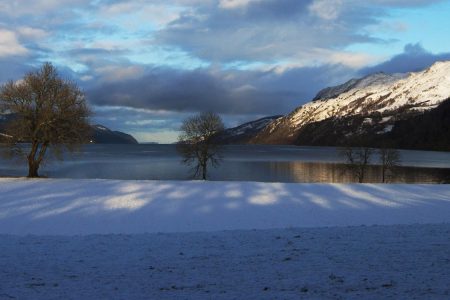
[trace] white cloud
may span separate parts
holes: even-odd
[[[114,3],[110,5],[102,7],[101,9],[101,13],[109,16],[125,14],[131,13],[136,11],[136,3],[130,2],[121,2],[123,3],[118,2],[120,3]]]
[[[80,80],[83,81],[89,81],[95,78],[91,75],[84,75],[80,77]]]
[[[147,126],[152,125],[154,126],[167,123],[166,122],[166,120],[159,120],[150,119],[146,120],[138,120],[126,121],[125,124],[131,126]]]
[[[322,19],[327,20],[334,20],[338,18],[340,14],[342,8],[343,2],[342,0],[315,0],[309,7],[309,11],[314,15]]]
[[[386,57],[381,57],[358,52],[331,50],[322,48],[313,48],[308,51],[300,53],[298,57],[293,57],[292,59],[272,65],[266,66],[266,70],[272,70],[279,75],[294,69],[313,67],[323,65],[341,65],[350,69],[356,70],[361,68],[381,62]]]
[[[48,33],[42,29],[25,26],[24,26],[17,28],[17,32],[21,35],[20,36],[27,39],[35,40],[39,40],[47,37],[48,35]]]
[[[219,5],[220,8],[227,9],[233,9],[242,8],[247,6],[252,2],[256,2],[261,0],[220,0]]]
[[[116,23],[124,27],[127,27],[131,29],[138,28],[144,24],[150,24],[161,27],[178,18],[183,10],[181,7],[175,5],[171,5],[167,3],[158,3],[134,1],[130,1],[126,2],[120,2],[101,7],[99,12],[103,17],[107,18],[110,23],[112,17]]]
[[[0,11],[4,13],[8,14],[12,16],[33,15],[41,15],[49,13],[55,13],[60,12],[63,8],[68,10],[88,4],[91,0],[67,0],[63,1],[57,0],[10,0],[8,1],[1,1],[4,3],[0,3]]]
[[[28,49],[21,45],[18,39],[16,34],[12,31],[1,29],[0,30],[0,57],[15,56],[23,56],[28,54],[29,53]]]
[[[328,57],[328,62],[336,64],[341,64],[348,67],[353,69],[357,69],[381,62],[380,57],[376,57],[368,54],[363,53],[347,52],[335,52],[330,54]]]
[[[102,80],[108,82],[113,82],[134,79],[141,77],[144,73],[144,69],[142,66],[134,65],[126,66],[108,65],[107,66],[95,67],[95,72],[100,75]]]

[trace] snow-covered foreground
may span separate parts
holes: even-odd
[[[123,233],[180,232],[209,231],[243,229],[267,229],[293,227],[318,227],[327,226],[408,224],[419,223],[440,223],[450,221],[450,185],[400,185],[298,184],[234,182],[130,181],[108,180],[46,180],[0,179],[0,234],[24,234],[57,235]]]
[[[0,179],[0,299],[297,299],[301,298],[324,299],[450,299],[450,187],[446,185],[365,185],[216,182],[175,182],[98,180],[46,180]]]
[[[0,236],[0,299],[305,299],[450,299],[450,224],[435,225],[410,225],[343,227],[312,229],[296,229],[191,233],[120,235],[95,235],[70,237],[16,236]]]

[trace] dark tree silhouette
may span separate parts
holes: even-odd
[[[12,114],[16,117],[7,125],[5,134],[9,137],[8,142],[12,145],[22,142],[30,143],[30,148],[27,154],[28,168],[28,177],[38,177],[38,170],[45,157],[49,146],[56,153],[60,153],[64,149],[74,150],[76,146],[88,140],[90,128],[88,122],[88,118],[90,113],[85,100],[84,95],[75,83],[61,78],[58,74],[56,68],[50,63],[45,63],[39,70],[26,74],[23,79],[14,82],[10,81],[0,87],[0,111]]]
[[[208,165],[215,167],[219,165],[221,158],[220,151],[221,145],[215,143],[213,138],[216,134],[224,129],[224,125],[219,115],[209,112],[208,113],[204,113],[188,118],[182,123],[181,132],[177,146],[177,150],[183,156],[183,163],[194,166],[194,177],[201,175],[202,180],[206,180]]]
[[[400,161],[400,152],[396,149],[384,147],[383,147],[378,150],[381,166],[381,179],[382,183],[386,182],[393,176],[395,169],[399,165]]]
[[[346,161],[345,169],[353,175],[357,179],[359,183],[363,183],[366,175],[367,171],[373,152],[371,148],[362,146],[360,147],[345,147],[340,150],[340,155],[343,156]]]

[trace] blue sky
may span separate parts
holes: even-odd
[[[376,71],[405,72],[420,70],[439,60],[450,59],[450,40],[445,32],[450,26],[450,1],[416,0],[163,0],[146,1],[142,0],[30,0],[12,1],[0,0],[0,82],[21,77],[26,72],[47,61],[54,63],[63,75],[72,78],[83,88],[94,113],[93,122],[133,134],[141,141],[172,142],[176,140],[181,121],[188,116],[204,110],[215,111],[221,115],[229,127],[264,116],[283,114],[308,101],[322,88]]]

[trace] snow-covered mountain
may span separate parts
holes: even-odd
[[[263,118],[243,124],[239,126],[227,129],[218,134],[215,138],[215,142],[223,144],[243,144],[247,143],[250,139],[256,135],[270,123],[275,120],[282,117],[280,114],[276,116],[272,116]]]
[[[312,101],[320,100],[324,100],[334,98],[340,95],[353,89],[362,89],[370,86],[385,85],[391,84],[395,82],[408,76],[408,74],[401,73],[393,74],[388,74],[381,72],[372,74],[359,79],[352,79],[343,84],[336,86],[332,87],[328,87],[320,91]]]
[[[420,72],[390,75],[382,73],[378,73],[359,79],[354,79],[342,85],[325,89],[319,92],[313,101],[299,107],[289,114],[272,122],[251,139],[251,143],[278,144],[301,144],[334,145],[342,143],[346,140],[358,135],[369,135],[373,138],[384,136],[395,130],[396,125],[399,121],[408,119],[434,109],[450,97],[450,61],[437,62],[429,68]]]

